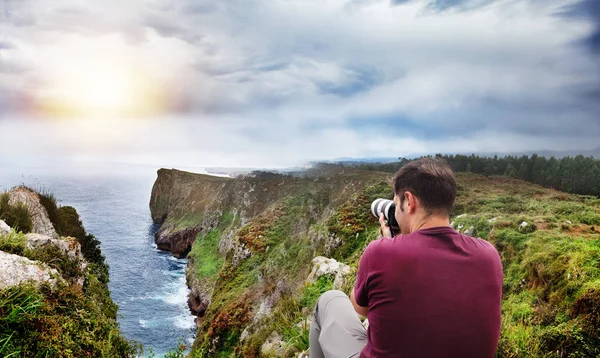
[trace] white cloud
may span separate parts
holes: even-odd
[[[598,89],[600,78],[597,58],[574,45],[593,30],[592,23],[555,16],[558,10],[577,1],[497,1],[465,11],[454,9],[438,12],[422,0],[394,6],[388,1],[305,0],[199,1],[140,0],[103,2],[59,0],[40,6],[38,2],[9,0],[5,4],[6,19],[0,31],[7,37],[0,42],[0,117],[0,131],[23,132],[35,138],[26,150],[33,156],[41,152],[68,156],[74,153],[92,156],[114,155],[146,162],[187,162],[197,158],[208,165],[223,163],[291,164],[301,160],[370,155],[397,155],[436,151],[496,151],[588,148],[596,147],[600,124],[596,115],[599,105],[586,99],[584,91]],[[78,76],[77,65],[89,72],[95,62],[100,69],[110,63],[145,78],[143,95],[165,103],[158,119],[101,121],[16,121],[27,114],[11,112],[58,89],[66,76]]]

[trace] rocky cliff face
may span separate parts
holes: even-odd
[[[301,177],[262,173],[256,176],[226,178],[161,169],[153,188],[150,204],[153,220],[163,224],[155,236],[158,247],[172,251],[177,256],[189,258],[187,280],[191,293],[188,301],[191,311],[198,316],[199,331],[194,351],[200,354],[212,354],[243,346],[248,356],[257,355],[260,350],[256,345],[266,330],[269,336],[273,327],[265,324],[273,311],[290,295],[304,289],[304,283],[311,271],[313,258],[319,254],[332,255],[340,259],[347,259],[364,244],[370,234],[365,233],[377,221],[369,214],[369,204],[377,197],[392,197],[391,189],[387,181],[390,174],[338,168],[309,172]],[[222,340],[227,336],[237,338],[227,342]],[[358,220],[352,215],[359,211]]]
[[[150,205],[154,221],[163,223],[156,238],[161,247],[173,250],[176,255],[188,257],[187,281],[191,289],[188,305],[197,316],[198,330],[191,357],[217,356],[296,356],[306,350],[310,314],[320,293],[336,287],[348,293],[353,285],[358,261],[366,245],[378,236],[378,224],[369,211],[370,203],[377,197],[391,198],[390,173],[363,171],[345,167],[326,166],[300,177],[263,174],[254,177],[220,178],[163,169],[159,170]],[[468,173],[457,173],[459,190],[452,224],[457,230],[489,240],[499,249],[505,271],[502,335],[498,350],[500,357],[512,357],[524,352],[533,357],[540,357],[551,351],[563,356],[570,355],[595,356],[600,354],[600,335],[594,322],[600,322],[597,305],[600,300],[600,274],[595,257],[600,254],[600,199],[565,194],[520,181],[502,177],[488,178]]]

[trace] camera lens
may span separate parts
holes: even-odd
[[[393,201],[388,199],[378,198],[372,202],[371,207],[371,211],[373,215],[378,219],[382,212],[391,230],[393,235],[399,233],[400,229],[397,221],[395,217],[395,205]]]

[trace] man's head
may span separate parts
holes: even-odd
[[[454,205],[457,188],[452,169],[442,160],[430,158],[425,158],[410,162],[402,167],[396,174],[393,180],[393,186],[395,194],[394,199],[396,206],[396,211],[395,215],[403,235],[414,231],[416,222],[420,220],[420,224],[427,224],[427,221],[448,219]]]

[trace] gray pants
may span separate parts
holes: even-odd
[[[341,291],[333,290],[324,293],[318,300],[315,308],[313,320],[311,324],[309,336],[310,350],[310,358],[342,358],[359,357],[362,350],[367,343],[367,333],[360,321],[358,315],[355,311],[350,300],[346,294]]]

